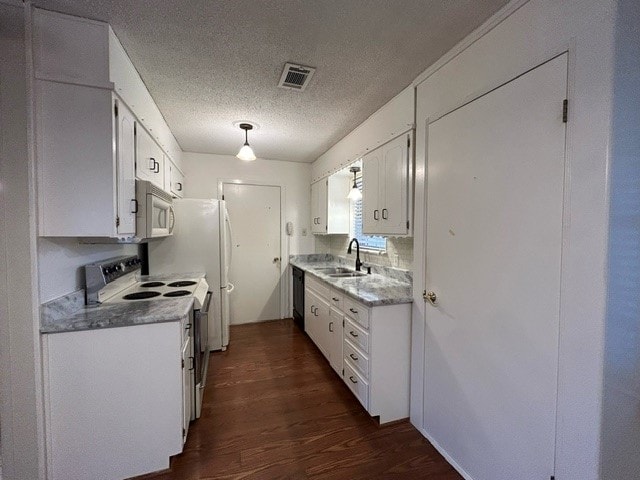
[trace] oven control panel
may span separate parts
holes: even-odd
[[[123,276],[141,269],[142,260],[136,255],[131,255],[112,258],[86,265],[85,268],[87,304],[98,303],[97,293],[101,289],[112,282]]]

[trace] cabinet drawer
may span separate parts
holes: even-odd
[[[340,292],[335,289],[331,289],[329,298],[331,306],[337,309],[342,311],[343,309],[344,294]]]
[[[369,327],[369,308],[358,302],[350,298],[351,297],[344,296],[343,306],[343,310],[345,314],[355,322],[366,329],[370,328]]]
[[[331,290],[329,286],[323,282],[315,279],[308,275],[305,278],[305,287],[314,290],[319,296],[329,300],[331,299]]]
[[[369,358],[364,354],[357,349],[349,340],[345,339],[343,347],[345,364],[348,363],[355,368],[358,372],[362,374],[365,379],[369,379]]]
[[[368,410],[369,385],[368,384],[361,375],[346,362],[344,363],[344,381],[363,406]]]
[[[345,318],[344,338],[351,342],[355,346],[363,352],[368,353],[369,338],[369,334],[364,330],[351,321],[349,318]]]

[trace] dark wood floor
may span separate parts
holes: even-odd
[[[415,479],[449,480],[462,478],[406,420],[382,428],[368,415],[310,340],[294,326],[292,320],[279,320],[231,327],[231,346],[225,351],[211,354],[202,417],[191,425],[184,452],[172,459],[170,470],[138,478],[167,480],[212,479]]]

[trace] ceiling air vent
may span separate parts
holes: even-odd
[[[286,63],[278,85],[279,87],[301,91],[304,91],[309,82],[315,71],[315,68],[290,63]]]

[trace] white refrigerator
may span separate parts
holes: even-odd
[[[208,346],[210,350],[225,350],[229,342],[229,296],[234,286],[229,282],[228,275],[231,259],[232,244],[229,217],[224,201],[213,199],[174,199],[173,206],[175,222],[172,236],[148,242],[149,275],[176,274],[185,274],[199,272],[204,272],[212,295],[212,303],[210,307],[208,330]]]

